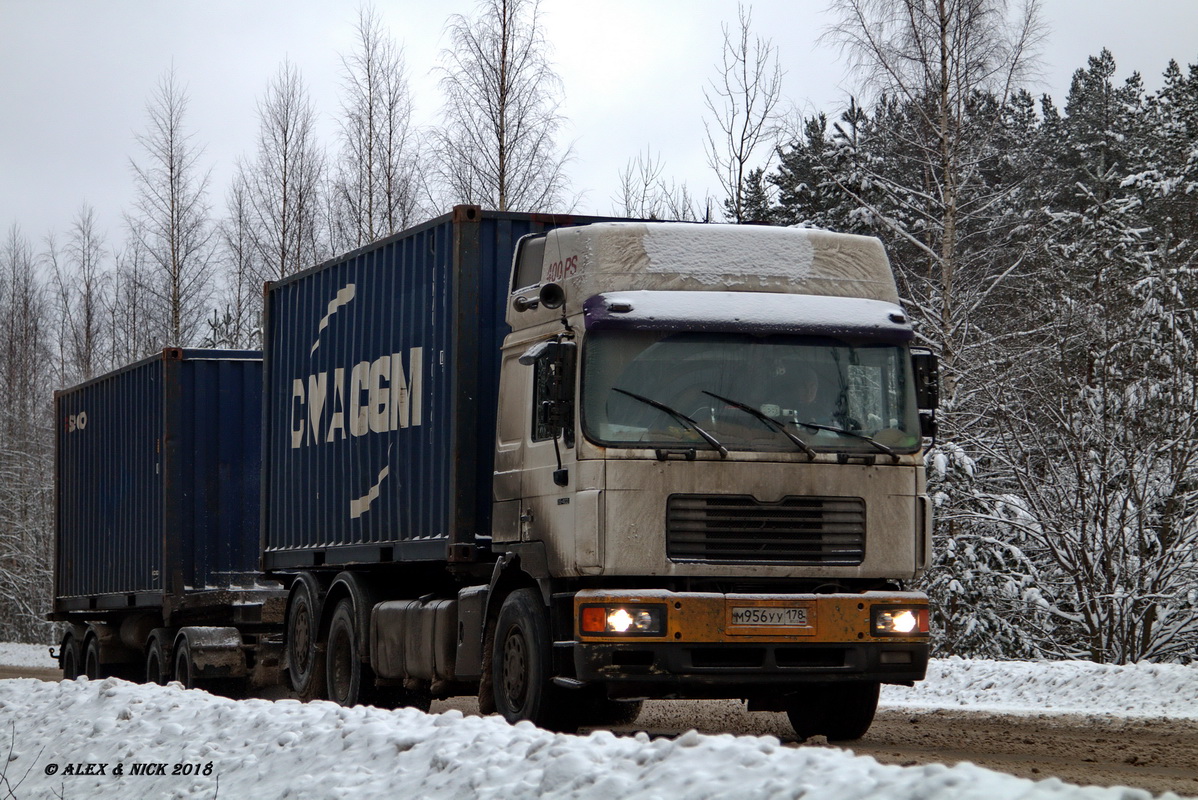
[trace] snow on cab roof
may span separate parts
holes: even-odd
[[[815,229],[744,225],[654,222],[613,222],[558,229],[547,234],[542,280],[562,284],[566,291],[569,312],[579,311],[585,299],[601,293],[634,289],[674,291],[745,291],[863,298],[896,304],[899,300],[891,268],[881,242],[875,238]]]

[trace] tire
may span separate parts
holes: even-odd
[[[83,653],[83,674],[87,676],[90,680],[98,680],[106,676],[100,656],[100,647],[98,638],[94,636],[90,636],[86,641]]]
[[[510,594],[502,604],[495,631],[492,658],[492,680],[496,710],[510,723],[526,720],[542,727],[560,731],[576,730],[577,724],[565,710],[570,707],[569,699],[561,697],[551,682],[551,644],[545,610],[538,591],[534,589],[520,589]]]
[[[182,684],[185,689],[191,689],[196,688],[196,675],[195,666],[190,653],[190,647],[186,638],[180,638],[176,644],[175,649],[173,674],[175,680]]]
[[[60,663],[63,674],[64,680],[75,680],[82,674],[81,667],[81,655],[79,643],[73,633],[68,633],[64,636],[61,646]]]
[[[361,704],[365,701],[364,682],[372,688],[373,676],[364,674],[368,671],[358,655],[358,636],[352,601],[347,598],[337,604],[330,625],[325,657],[326,695],[329,700],[347,707]]]
[[[151,636],[147,645],[145,664],[145,672],[144,683],[149,684],[166,685],[171,679],[172,672],[171,663],[167,656],[166,648],[161,638],[157,636]]]
[[[320,628],[317,602],[314,593],[315,587],[313,583],[301,579],[288,605],[286,631],[286,651],[289,684],[299,698],[306,701],[323,697],[326,691],[325,661],[318,649]]]
[[[788,698],[787,714],[799,738],[804,739],[817,735],[826,736],[829,741],[846,741],[859,739],[867,732],[875,716],[881,686],[876,682],[815,684]]]

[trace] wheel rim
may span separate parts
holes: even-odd
[[[528,693],[527,671],[528,663],[528,654],[522,631],[517,627],[512,627],[508,632],[504,642],[503,657],[503,688],[505,697],[513,710],[523,709]]]
[[[351,650],[349,637],[345,631],[338,627],[333,633],[329,645],[332,662],[329,681],[333,700],[343,705],[347,704],[352,679]]]

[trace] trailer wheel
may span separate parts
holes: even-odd
[[[83,660],[84,674],[91,680],[97,680],[104,676],[100,656],[100,648],[99,639],[95,636],[89,636],[84,647],[84,656]]]
[[[60,664],[65,680],[75,680],[81,675],[81,658],[79,642],[73,633],[69,632],[64,636],[61,646]]]
[[[805,739],[815,735],[824,735],[831,741],[857,740],[867,732],[873,721],[878,703],[880,686],[877,682],[814,684],[788,699],[787,712],[790,721],[800,739]]]
[[[347,707],[363,703],[364,666],[358,655],[357,629],[354,623],[353,603],[348,599],[343,599],[338,603],[331,621],[327,646],[325,668],[328,699]]]
[[[554,702],[566,698],[557,698],[550,680],[550,641],[545,610],[536,589],[520,589],[510,594],[502,603],[495,632],[492,660],[492,680],[496,709],[510,723],[527,720],[539,726],[559,730],[574,728],[564,711],[568,703]]]
[[[319,623],[313,583],[301,580],[289,603],[287,614],[286,637],[286,653],[288,668],[288,679],[291,687],[301,700],[310,700],[322,697],[325,691],[325,662],[318,653]]]
[[[166,685],[171,680],[170,663],[166,655],[166,650],[161,638],[157,636],[151,636],[148,642],[145,666],[145,683],[150,684]]]
[[[175,647],[174,668],[174,679],[183,685],[187,689],[196,688],[196,672],[189,645],[185,636],[178,640]]]

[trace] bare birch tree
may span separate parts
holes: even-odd
[[[6,323],[0,330],[0,639],[33,642],[46,641],[51,629],[44,619],[51,593],[52,441],[49,415],[50,383],[47,309],[44,290],[38,278],[34,255],[28,242],[14,225],[0,248],[0,311]]]
[[[756,166],[766,168],[775,149],[776,131],[775,109],[780,98],[782,73],[775,47],[769,39],[751,35],[751,9],[738,4],[738,24],[735,31],[727,24],[723,25],[723,50],[719,76],[703,92],[708,115],[704,123],[706,152],[709,166],[713,169],[725,194],[724,203],[725,217],[738,223],[745,221],[746,193],[749,189],[748,178],[756,159],[763,158]]]
[[[259,128],[256,159],[241,164],[237,180],[244,182],[248,202],[247,213],[260,280],[275,280],[315,265],[326,251],[321,192],[324,178],[324,157],[315,138],[316,114],[297,66],[285,60],[258,104]]]
[[[402,48],[386,34],[374,7],[364,6],[359,12],[353,52],[341,58],[344,72],[340,134],[341,146],[334,185],[335,228],[340,242],[350,249],[363,246],[407,227],[415,218],[419,185],[415,135],[411,124],[412,104]]]
[[[140,241],[131,236],[123,248],[114,252],[111,297],[105,316],[105,336],[111,347],[111,366],[119,366],[148,356],[161,349],[163,342],[159,326],[160,321],[151,311],[154,298],[147,288],[152,280],[152,267]]]
[[[163,77],[147,105],[148,128],[136,138],[143,151],[142,161],[131,161],[137,192],[133,211],[126,216],[131,238],[135,239],[153,269],[144,288],[158,317],[162,344],[184,345],[192,343],[197,336],[211,290],[212,237],[213,231],[206,199],[210,174],[199,167],[203,149],[195,146],[184,125],[188,99],[172,68]]]
[[[499,210],[528,211],[555,210],[560,208],[567,181],[565,170],[571,148],[560,149],[555,141],[565,121],[559,113],[561,84],[548,59],[546,42],[541,29],[539,0],[479,0],[477,17],[452,16],[447,26],[453,45],[442,52],[441,86],[445,96],[441,127],[436,133],[436,181],[449,202],[472,202]]]
[[[664,176],[664,165],[659,154],[655,155],[647,147],[645,152],[629,160],[619,175],[619,194],[614,198],[616,205],[615,213],[622,216],[646,219],[661,219],[695,221],[710,221],[712,209],[710,197],[701,206],[690,192],[685,182],[679,183]]]
[[[104,371],[108,366],[109,349],[104,340],[104,319],[108,302],[108,274],[104,266],[104,238],[97,228],[94,208],[85,204],[77,213],[63,252],[59,254],[52,239],[49,247],[50,277],[58,310],[59,378],[64,386],[87,380]]]
[[[983,181],[982,161],[998,131],[999,116],[990,124],[979,124],[974,102],[980,93],[989,93],[1003,106],[1034,65],[1035,51],[1043,33],[1037,0],[1026,0],[1012,15],[1007,0],[836,0],[831,7],[839,19],[826,36],[842,46],[867,93],[884,100],[900,112],[887,116],[897,124],[885,134],[903,145],[910,161],[900,180],[862,167],[873,198],[851,184],[840,187],[887,225],[896,236],[923,255],[926,266],[904,273],[908,298],[929,326],[933,343],[941,350],[946,398],[951,406],[958,380],[958,349],[970,316],[966,308],[958,309],[958,273],[963,267],[963,217],[985,212],[996,202],[990,191],[975,191]]]
[[[220,224],[218,234],[221,266],[223,270],[223,292],[216,307],[206,321],[207,330],[203,342],[204,346],[228,348],[257,348],[261,347],[262,270],[258,264],[254,233],[251,222],[249,189],[245,181],[239,178],[233,181],[227,195],[227,216]]]

